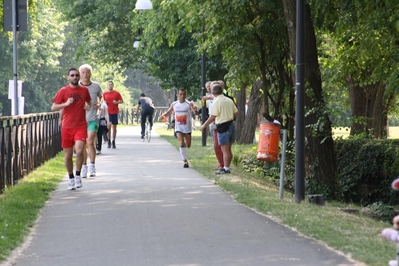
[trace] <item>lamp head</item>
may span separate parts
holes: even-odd
[[[135,7],[136,10],[146,10],[153,9],[152,2],[149,0],[137,0]]]

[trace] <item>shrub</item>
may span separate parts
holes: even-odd
[[[399,197],[398,193],[390,189],[392,181],[399,176],[399,141],[395,140],[375,140],[362,138],[335,139],[335,150],[337,165],[337,175],[339,186],[339,191],[340,199],[344,202],[356,203],[366,206],[379,201],[390,206],[399,205]],[[280,162],[272,163],[267,163],[256,159],[256,146],[249,149],[239,145],[234,145],[235,149],[233,161],[235,165],[240,165],[243,170],[256,174],[259,178],[264,179],[271,180],[277,183],[280,176]],[[295,184],[295,163],[293,151],[288,148],[285,164],[285,180],[284,185],[287,190],[294,192]],[[333,188],[328,187],[327,185],[319,184],[312,179],[306,178],[305,183],[306,194],[323,194],[326,200]],[[288,147],[292,148],[289,143]]]
[[[383,140],[353,139],[349,138],[344,140],[335,140],[335,146],[338,175],[341,193],[345,202],[350,202],[359,203],[366,205],[380,201],[390,205],[394,205],[399,203],[399,199],[390,188],[391,183],[399,173],[398,142],[393,140]]]
[[[392,221],[392,216],[393,218],[397,214],[393,206],[387,205],[380,201],[372,204],[369,207],[373,215],[371,216],[373,217],[386,222],[391,223]]]

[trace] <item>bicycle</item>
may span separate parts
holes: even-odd
[[[136,116],[136,120],[135,118],[137,124],[140,124],[140,119],[141,121],[140,116],[139,114],[134,115]]]
[[[149,117],[147,114],[146,118],[145,127],[145,131],[143,141],[143,143],[146,139],[149,143],[151,139],[151,125],[149,121]]]

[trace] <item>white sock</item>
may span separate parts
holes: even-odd
[[[226,171],[229,170],[229,167],[224,167],[224,168]]]
[[[183,160],[183,161],[187,160],[186,152],[186,148],[184,147],[180,147],[180,153]]]

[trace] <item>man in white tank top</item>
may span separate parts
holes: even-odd
[[[184,89],[180,89],[177,94],[178,100],[172,103],[170,107],[161,117],[162,118],[168,115],[172,112],[174,113],[175,121],[175,132],[179,141],[180,147],[180,153],[184,163],[183,166],[184,168],[188,168],[189,164],[187,160],[186,149],[191,147],[191,142],[192,120],[192,111],[196,112],[195,111],[195,107],[193,103],[186,100],[186,93]]]

